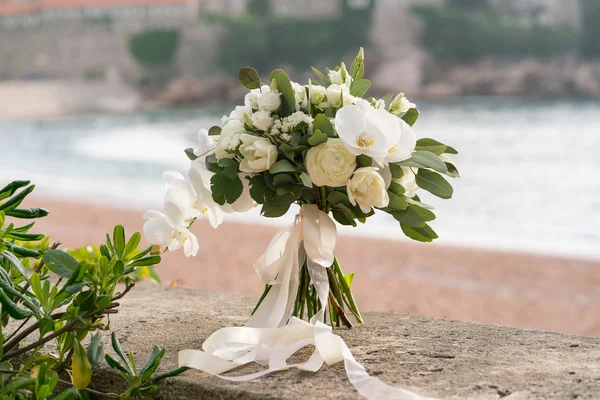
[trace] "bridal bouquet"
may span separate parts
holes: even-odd
[[[309,260],[324,262],[327,279],[329,307],[324,310],[324,317],[332,325],[352,325],[344,310],[348,309],[359,323],[363,321],[351,291],[353,275],[344,273],[333,253],[335,226],[328,215],[340,224],[356,226],[378,211],[387,213],[397,220],[403,233],[414,240],[428,242],[438,237],[428,223],[436,218],[430,207],[421,202],[417,192],[422,189],[444,199],[452,197],[453,189],[443,175],[457,178],[458,172],[448,154],[456,154],[456,150],[433,139],[417,139],[412,127],[419,115],[415,105],[401,93],[393,98],[391,94],[379,99],[364,97],[371,83],[363,78],[364,58],[362,48],[349,69],[343,64],[324,74],[313,68],[319,80],[302,85],[291,81],[282,70],[275,70],[269,76],[267,84],[263,84],[258,72],[248,66],[239,70],[239,80],[249,91],[242,104],[222,119],[222,124],[199,132],[200,147],[184,151],[192,161],[187,180],[179,173],[165,172],[166,188],[164,213],[151,211],[146,214],[147,221],[144,230],[150,240],[168,250],[183,248],[187,256],[197,254],[198,242],[188,227],[204,213],[215,228],[222,222],[222,213],[241,212],[260,205],[262,216],[270,218],[282,217],[294,204],[301,207],[299,218],[316,218],[321,221],[314,237],[307,238],[305,231],[298,249],[288,249],[288,256],[298,261],[297,276],[291,277],[288,297],[294,300],[287,305],[292,316],[312,318],[324,305],[310,275]],[[256,310],[282,276],[280,267],[269,265],[278,260],[286,248],[273,243],[255,268],[267,286]],[[317,249],[314,257],[304,255],[312,241]],[[324,238],[324,229],[334,233]]]
[[[164,177],[167,185],[163,212],[147,211],[144,232],[150,241],[165,250],[183,249],[187,257],[199,251],[198,241],[188,228],[204,214],[215,228],[222,222],[223,213],[242,212],[260,206],[263,217],[276,218],[285,215],[293,204],[300,207],[291,227],[282,229],[253,266],[266,287],[246,327],[224,328],[211,335],[203,344],[203,350],[182,350],[179,355],[180,366],[192,367],[231,380],[246,380],[291,367],[317,371],[323,363],[331,364],[344,360],[349,381],[368,399],[422,399],[413,393],[386,385],[369,375],[355,359],[341,338],[331,332],[334,326],[352,326],[351,313],[359,324],[363,321],[351,291],[353,274],[344,274],[335,255],[336,224],[357,226],[378,211],[388,213],[398,222],[403,233],[414,240],[429,242],[439,237],[428,224],[436,216],[416,193],[422,189],[444,199],[452,197],[453,189],[443,176],[458,177],[458,171],[448,154],[457,154],[456,150],[433,139],[417,139],[412,127],[419,115],[415,105],[402,94],[377,99],[364,97],[371,84],[364,78],[364,57],[362,48],[348,70],[343,63],[325,74],[313,68],[318,80],[302,85],[291,81],[282,70],[273,70],[265,84],[254,69],[246,67],[239,70],[239,80],[249,91],[242,104],[222,119],[222,125],[199,131],[199,148],[184,150],[192,162],[187,178],[176,172],[165,172]],[[256,362],[269,366],[264,371],[244,376],[228,377],[220,374],[250,362]],[[304,363],[288,365],[286,360],[300,348],[312,344],[316,352]]]

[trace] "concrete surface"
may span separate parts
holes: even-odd
[[[351,330],[337,329],[357,359],[370,373],[388,383],[406,388],[428,396],[445,399],[600,399],[600,338],[552,333],[438,319],[388,312],[365,312],[366,324]],[[257,299],[231,294],[180,288],[163,288],[146,282],[135,287],[123,302],[119,314],[111,318],[111,328],[117,331],[124,347],[134,349],[138,365],[144,362],[154,344],[166,347],[167,351],[161,370],[176,367],[178,350],[189,348],[199,348],[206,337],[219,328],[244,324]],[[360,398],[346,378],[342,363],[329,367],[325,367],[316,374],[294,370],[279,372],[250,382],[233,383],[190,370],[178,378],[172,378],[161,384],[161,399],[351,399]],[[94,388],[104,391],[117,391],[122,380],[113,371],[102,369],[95,372]],[[242,374],[258,370],[260,366],[251,366],[231,373]],[[304,349],[303,356],[310,354],[310,349]]]

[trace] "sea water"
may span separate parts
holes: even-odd
[[[530,251],[600,259],[600,101],[568,100],[547,101],[504,99],[458,99],[454,100],[419,102],[421,117],[414,127],[418,137],[431,137],[454,146],[461,153],[454,157],[462,178],[451,180],[456,192],[452,200],[442,200],[423,193],[422,200],[434,206],[439,219],[431,224],[440,236],[439,243]],[[38,193],[49,196],[106,203],[134,209],[160,208],[164,187],[161,177],[163,170],[177,170],[185,173],[189,162],[182,149],[195,146],[198,129],[220,123],[220,118],[230,107],[210,107],[197,109],[156,111],[126,115],[98,115],[39,122],[0,122],[0,184],[15,179],[29,179],[36,183]],[[356,229],[342,229],[345,233],[382,236],[391,239],[402,239],[403,235],[394,219],[383,212]],[[261,218],[257,211],[228,217],[239,222],[288,223],[292,216],[274,221]]]

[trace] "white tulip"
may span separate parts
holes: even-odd
[[[183,246],[185,257],[194,256],[198,253],[199,247],[197,239],[189,230],[185,225],[180,224],[182,217],[176,215],[178,209],[170,205],[170,203],[165,203],[166,214],[154,210],[145,212],[144,217],[147,221],[144,223],[143,230],[145,236],[150,243],[157,245],[163,250],[175,251]]]
[[[261,94],[258,98],[258,106],[259,110],[262,110],[271,112],[276,110],[280,107],[281,103],[280,94],[275,91],[268,91],[270,92],[265,92]]]
[[[276,146],[272,144],[269,140],[265,138],[247,134],[244,134],[240,136],[241,144],[239,150],[243,158],[239,167],[241,172],[254,173],[259,173],[267,170],[276,162],[278,153]]]
[[[417,140],[416,135],[412,128],[406,122],[399,118],[396,118],[401,130],[401,134],[398,142],[389,149],[386,158],[386,162],[398,162],[410,159],[415,149]]]
[[[389,111],[390,113],[399,117],[403,116],[412,108],[416,108],[416,104],[412,103],[405,97],[404,93],[401,93],[395,97],[390,106]]]
[[[269,111],[258,111],[252,115],[252,122],[255,128],[265,132],[269,130],[273,124],[273,119]]]
[[[389,197],[384,180],[375,167],[364,167],[356,170],[351,179],[348,180],[346,187],[349,200],[354,205],[358,204],[364,213],[369,213],[373,207],[386,207],[389,203]]]
[[[318,186],[341,187],[345,186],[348,180],[353,173],[356,167],[356,157],[348,151],[342,140],[338,139],[328,139],[326,142],[309,149],[306,155],[306,165],[307,171],[313,183]]]
[[[394,145],[398,144],[402,134],[402,130],[401,126],[398,122],[398,118],[390,114],[386,110],[363,106],[349,105],[340,109],[337,113],[335,119],[335,128],[338,135],[344,142],[349,151],[356,155],[364,154],[373,158],[378,164],[382,165],[390,150]]]
[[[239,139],[241,135],[246,133],[244,125],[241,121],[235,120],[229,120],[222,129],[219,137],[217,140],[215,150],[215,154],[217,158],[234,158],[236,154],[233,154],[239,145]]]

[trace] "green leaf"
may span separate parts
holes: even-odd
[[[197,156],[196,156],[193,148],[186,148],[184,151],[187,157],[192,161],[196,160],[199,157]]]
[[[366,155],[362,154],[362,155],[357,156],[356,160],[359,166],[362,167],[370,167],[373,165],[373,161],[372,158]]]
[[[405,188],[399,184],[395,182],[391,182],[390,187],[387,189],[391,192],[397,195],[403,195],[405,192]]]
[[[276,162],[268,169],[271,174],[275,174],[289,172],[297,172],[297,167],[294,166],[290,161],[283,159]]]
[[[319,130],[323,133],[330,137],[334,137],[334,128],[330,120],[326,116],[322,114],[318,114],[314,119],[313,124],[313,131]]]
[[[150,256],[139,259],[129,264],[130,267],[139,267],[150,266],[158,264],[161,262],[161,257],[156,255],[152,255],[154,256]]]
[[[23,190],[12,197],[6,202],[0,206],[0,211],[4,211],[6,212],[17,208],[27,195],[29,195],[34,189],[36,185],[30,185]]]
[[[416,108],[412,108],[407,111],[407,112],[402,118],[408,125],[413,126],[416,122],[419,116],[419,112]]]
[[[221,132],[222,128],[218,126],[213,126],[209,129],[208,134],[210,136],[217,136],[221,134]]]
[[[9,216],[21,219],[31,219],[44,217],[48,215],[49,211],[45,209],[41,208],[27,208],[23,209],[14,209],[6,212],[5,214]]]
[[[128,256],[132,254],[133,252],[137,250],[137,246],[138,246],[141,240],[141,235],[139,232],[135,232],[132,236],[127,243],[126,248],[125,246],[124,256]]]
[[[404,174],[404,172],[401,166],[394,163],[390,163],[389,165],[393,180],[394,179],[401,179]]]
[[[261,83],[259,75],[255,69],[250,67],[243,67],[239,69],[238,76],[239,80],[242,84],[244,86],[249,89],[256,89],[260,88],[260,83]]]
[[[25,258],[30,257],[35,258],[37,259],[41,257],[41,255],[38,251],[31,249],[25,248],[12,244],[13,243],[4,242],[4,244],[8,249],[9,250],[17,256],[21,258]]]
[[[396,211],[392,214],[395,219],[402,224],[406,225],[412,228],[417,228],[425,226],[426,222],[420,214],[410,207],[403,211]]]
[[[282,185],[291,184],[295,184],[294,179],[290,175],[282,173],[282,174],[275,175],[273,179],[273,184],[277,187]]]
[[[332,215],[335,220],[342,225],[351,226],[357,227],[355,216],[351,210],[342,203],[338,203],[332,207]]]
[[[241,195],[243,191],[243,184],[239,176],[237,174],[229,183],[224,193],[225,199],[229,204],[233,204]]]
[[[159,365],[165,353],[165,349],[158,346],[154,346],[152,350],[151,354],[149,358],[143,367],[140,373],[140,377],[142,381],[146,381],[155,371]]]
[[[111,368],[116,369],[122,372],[128,376],[132,375],[131,374],[130,371],[117,360],[109,354],[105,354],[105,359],[107,363]]]
[[[317,69],[315,67],[311,67],[312,70],[322,82],[323,83],[327,86],[331,85],[330,84],[330,81]]]
[[[26,378],[22,377],[20,378],[16,378],[14,379],[0,390],[0,394],[10,394],[20,389],[24,389],[29,387],[35,385],[36,379],[34,378]]]
[[[30,181],[13,181],[1,189],[0,190],[0,200],[2,200],[13,195],[17,190],[28,185],[29,185]]]
[[[282,69],[277,69],[272,72],[269,77],[269,81],[275,81],[276,88],[282,94],[281,104],[279,108],[279,113],[281,117],[290,116],[295,110],[295,94],[293,89],[289,78]]]
[[[360,97],[364,96],[371,86],[371,82],[369,80],[365,79],[360,79],[352,83],[350,91],[351,96]]]
[[[221,158],[223,159],[218,159],[217,163],[220,167],[224,167],[238,166],[238,162],[234,159],[226,158]]]
[[[308,142],[311,146],[315,147],[323,143],[327,142],[328,138],[326,134],[321,132],[320,130],[316,129],[313,133],[308,140]]]
[[[49,249],[44,253],[43,258],[45,265],[53,272],[58,275],[68,278],[72,276],[79,263],[76,259],[69,254],[61,250]]]
[[[357,55],[353,61],[349,72],[351,77],[354,79],[352,80],[358,80],[362,78],[364,74],[364,51],[362,47],[361,47]]]
[[[417,228],[413,228],[405,224],[401,224],[401,228],[405,235],[410,238],[417,241],[424,242],[431,242],[439,237],[435,232],[430,226],[426,224],[422,227]]]
[[[453,154],[458,154],[458,152],[453,148],[449,146],[430,138],[422,138],[417,141],[416,146],[416,150],[424,150],[429,151],[436,154],[436,155],[440,155],[444,153]]]
[[[399,196],[392,192],[388,191],[389,201],[388,208],[390,208],[396,210],[405,210],[408,206],[407,204],[402,197]]]
[[[133,370],[132,366],[129,361],[124,352],[115,332],[112,332],[111,336],[111,340],[112,346],[114,350],[121,359],[123,361],[124,361],[129,370],[129,372],[133,374],[134,376],[136,371]]]
[[[10,317],[17,320],[21,320],[29,317],[33,314],[30,310],[21,308],[17,306],[17,304],[12,301],[8,296],[3,289],[0,289],[0,303],[2,306],[2,311],[7,312]]]
[[[155,382],[157,382],[164,379],[177,376],[181,374],[189,369],[188,367],[178,367],[180,368],[173,369],[169,371],[162,373],[154,375],[150,378]]]
[[[114,245],[117,256],[121,259],[123,258],[126,244],[125,239],[125,233],[123,225],[118,225],[114,227],[113,235]]]
[[[459,178],[460,176],[459,172],[455,165],[451,163],[447,162],[445,163],[446,165],[448,170],[445,174],[453,178]]]
[[[347,205],[345,206],[350,206],[351,204],[347,195],[347,194],[334,190],[327,197],[327,203],[331,205],[342,204]]]
[[[300,175],[300,179],[304,187],[311,188],[314,186],[310,177],[306,172],[302,172]]]
[[[443,173],[447,172],[447,168],[445,163],[438,156],[431,152],[427,151],[417,151],[412,154],[411,160],[421,165],[435,170],[439,172]]]
[[[439,174],[435,172],[426,170],[420,169],[416,177],[416,182],[419,187],[441,198],[446,199],[450,199],[453,194],[453,189],[451,185]]]
[[[104,358],[104,344],[101,339],[101,335],[99,331],[93,335],[87,349],[87,356],[90,364],[94,366],[98,366]]]
[[[231,180],[223,173],[217,173],[211,177],[211,190],[213,199],[220,205],[224,205],[226,201],[225,196],[225,192]]]
[[[27,281],[29,279],[27,271],[19,259],[13,254],[9,251],[3,250],[5,251],[2,251],[1,255],[9,261],[19,272]]]
[[[249,191],[251,198],[259,204],[264,204],[265,198],[264,192],[267,186],[264,177],[261,175],[257,175],[252,177],[249,184],[250,188]]]

